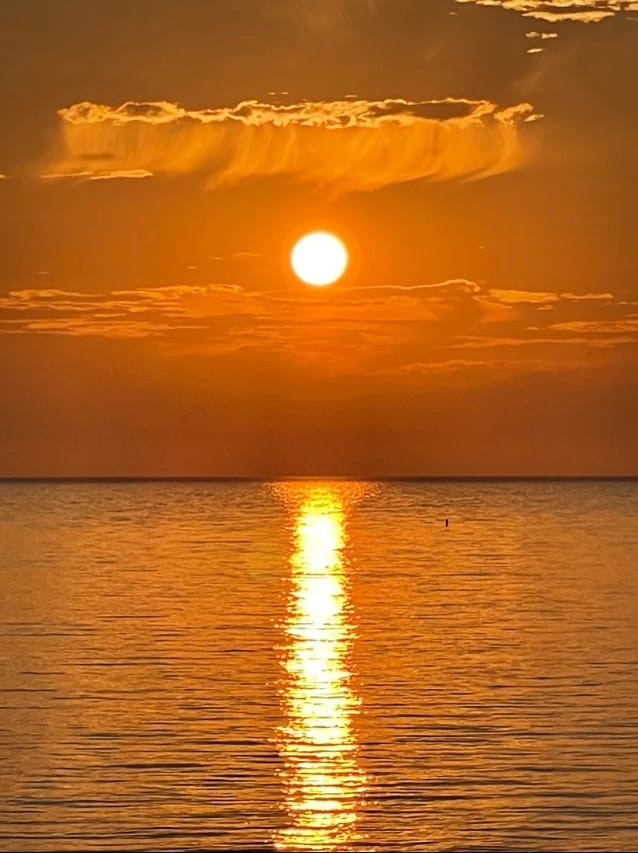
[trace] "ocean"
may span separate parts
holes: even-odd
[[[132,850],[433,851],[630,851],[638,846],[638,481],[315,481],[265,482],[0,482],[0,849],[8,851]]]

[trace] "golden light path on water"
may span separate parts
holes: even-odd
[[[352,607],[350,599],[348,517],[354,503],[363,497],[364,487],[357,484],[303,484],[289,483],[276,485],[277,494],[286,502],[291,519],[290,585],[280,658],[282,672],[280,693],[285,722],[278,733],[278,747],[284,763],[283,775],[287,824],[274,838],[278,850],[313,851],[334,851],[346,849],[360,841],[357,823],[367,782],[359,762],[359,747],[353,725],[360,703],[353,686],[351,661],[354,630]]]

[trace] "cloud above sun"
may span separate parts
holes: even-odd
[[[521,126],[539,117],[528,102],[502,108],[492,102],[457,99],[423,101],[346,99],[341,101],[304,102],[290,105],[245,101],[231,107],[189,110],[168,102],[126,103],[119,108],[84,102],[60,110],[60,138],[57,150],[45,172],[47,177],[73,177],[87,179],[157,175],[171,176],[200,174],[209,187],[230,185],[248,178],[281,175],[342,191],[371,190],[408,181],[480,178],[510,170],[522,163]]]
[[[634,0],[457,0],[458,3],[472,3],[483,6],[494,6],[518,12],[527,17],[552,23],[570,21],[589,23],[597,23],[622,12],[633,12],[638,11],[638,2]]]

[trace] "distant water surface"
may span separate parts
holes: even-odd
[[[369,483],[311,481],[278,483],[0,483],[0,850],[463,850],[630,851],[638,846],[638,483],[630,481],[413,482]]]

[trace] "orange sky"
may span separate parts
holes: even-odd
[[[24,0],[0,8],[2,134],[0,150],[0,476],[310,475],[638,475],[638,260],[636,188],[638,3],[516,0],[235,0],[61,1],[55,4]],[[288,253],[297,236],[316,228],[330,229],[348,244],[353,262],[342,281],[321,291],[301,284],[289,270]]]

